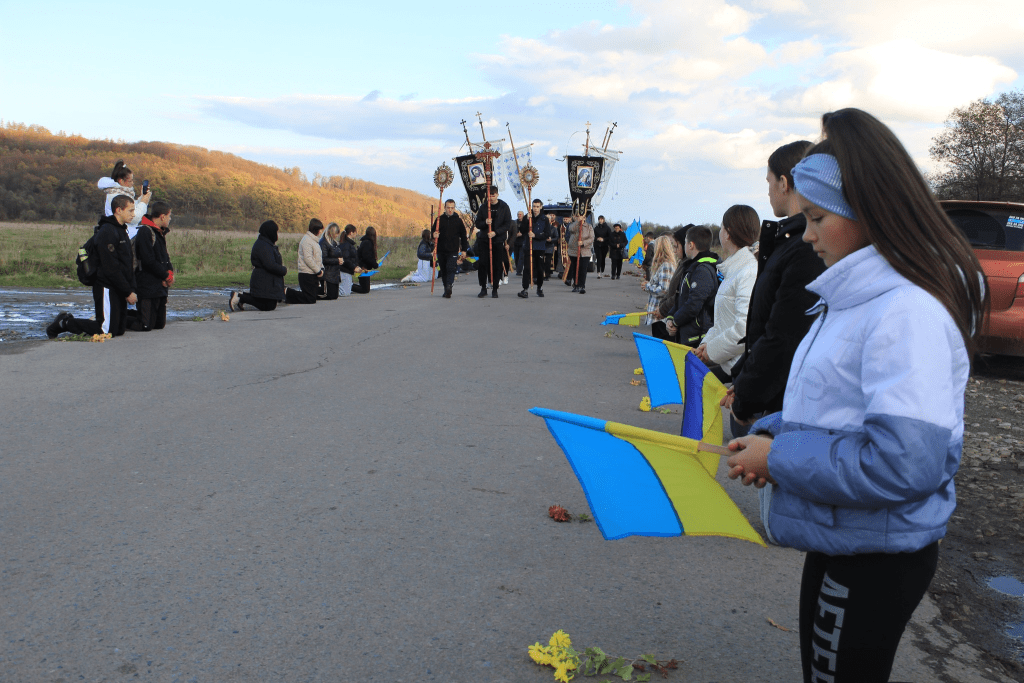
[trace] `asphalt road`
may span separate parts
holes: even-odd
[[[340,301],[232,314],[230,321],[178,322],[164,330],[97,343],[29,343],[0,358],[0,637],[0,681],[551,681],[552,671],[529,662],[525,648],[564,628],[577,644],[629,656],[647,652],[684,661],[670,681],[791,681],[799,679],[798,637],[769,623],[796,629],[801,553],[721,538],[632,538],[608,543],[593,523],[554,524],[546,515],[555,502],[575,513],[588,511],[583,491],[542,421],[526,412],[533,406],[549,407],[676,433],[680,416],[637,411],[646,388],[629,386],[638,360],[628,329],[598,326],[607,311],[631,311],[647,300],[631,276],[597,281],[581,297],[552,281],[545,299],[516,299],[517,286],[504,287],[498,300],[476,298],[477,286],[458,282],[452,301],[429,295],[429,287],[377,292]],[[935,680],[935,658],[924,651],[937,636],[934,609],[925,603],[899,654],[894,680]],[[750,520],[756,521],[756,494],[718,475]],[[954,680],[988,680],[965,659]],[[944,629],[949,648],[969,648]]]

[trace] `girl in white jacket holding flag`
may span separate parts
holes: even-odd
[[[939,544],[955,506],[954,479],[962,452],[964,397],[976,331],[981,329],[986,302],[980,265],[966,239],[944,214],[905,148],[886,126],[862,110],[846,109],[823,116],[823,140],[809,149],[792,173],[807,227],[803,237],[823,260],[827,270],[807,287],[821,298],[808,313],[817,317],[797,350],[788,379],[782,410],[755,422],[750,435],[730,442],[729,476],[760,487],[771,484],[771,496],[762,500],[762,516],[771,540],[806,552],[800,597],[800,638],[804,681],[887,682],[901,634],[935,574]]]

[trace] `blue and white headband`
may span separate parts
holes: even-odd
[[[836,158],[828,154],[812,154],[801,160],[792,170],[795,190],[806,199],[824,210],[854,221],[858,218],[844,197],[841,173]]]

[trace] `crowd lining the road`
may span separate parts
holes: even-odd
[[[777,221],[763,222],[751,207],[737,204],[724,213],[720,234],[721,258],[712,251],[713,234],[707,227],[690,225],[660,237],[646,236],[643,287],[649,296],[646,323],[655,337],[685,344],[731,388],[723,402],[732,425],[728,476],[759,487],[762,519],[770,542],[807,551],[798,608],[804,681],[887,681],[900,637],[937,569],[938,545],[955,506],[954,476],[959,465],[963,434],[963,395],[987,300],[981,268],[968,243],[941,210],[905,148],[885,125],[860,109],[846,109],[822,116],[822,139],[781,145],[767,160],[768,196]],[[564,284],[583,294],[592,255],[597,277],[619,278],[626,242],[620,226],[576,218],[560,223],[537,202],[515,222],[496,189],[476,216],[477,242],[470,250],[467,229],[450,199],[430,231],[424,231],[417,255],[421,265],[407,279],[429,282],[436,262],[445,297],[450,299],[456,272],[475,258],[481,297],[494,296],[511,275],[510,252],[515,254],[515,274],[523,276],[521,299],[553,277],[560,249],[565,249]],[[131,172],[121,164],[99,186],[107,193],[106,214],[97,227],[100,261],[94,322],[59,314],[47,331],[51,339],[61,333],[160,329],[165,323],[167,289],[175,279],[165,243],[171,207],[144,193],[136,202]],[[353,227],[312,219],[298,249],[299,288],[286,288],[276,222],[264,221],[252,251],[253,270],[249,292],[231,292],[230,309],[273,310],[280,301],[305,305],[370,290],[366,271],[379,267],[375,229],[369,226],[356,248]],[[605,275],[605,258],[611,256],[611,275]],[[137,313],[129,318],[127,304],[137,304]]]

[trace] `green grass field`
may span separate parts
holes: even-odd
[[[91,235],[92,226],[0,223],[0,286],[52,288],[81,286],[75,274],[74,259],[78,249]],[[172,228],[167,238],[168,251],[175,268],[175,288],[215,288],[248,287],[251,270],[250,253],[256,234],[192,230],[176,231]],[[378,252],[381,257],[389,249],[393,251],[375,279],[383,281],[400,279],[416,268],[416,249],[420,238],[380,236],[378,240]],[[290,270],[284,281],[290,285],[297,285],[297,249],[301,235],[282,233],[278,243],[285,265]]]

